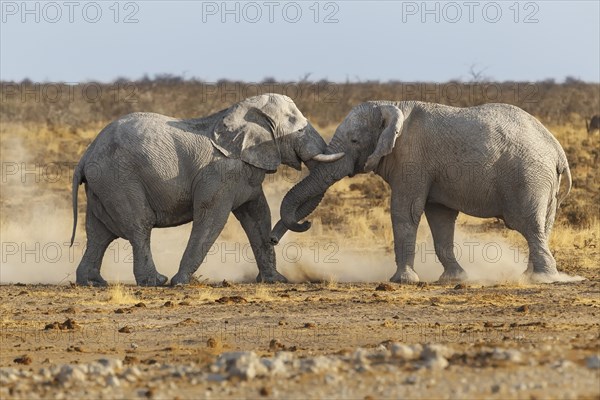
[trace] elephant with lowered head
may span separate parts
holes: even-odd
[[[327,165],[321,164],[312,169],[309,175],[288,192],[281,205],[281,221],[274,227],[271,240],[276,244],[287,229],[302,232],[311,227],[309,222],[298,223],[313,211],[329,186],[346,176],[373,171],[384,179],[391,187],[391,212],[397,270],[390,280],[396,282],[415,282],[420,279],[414,269],[416,231],[423,212],[426,216],[432,233],[436,254],[444,268],[440,281],[466,279],[466,273],[458,263],[453,250],[455,222],[459,212],[482,218],[496,217],[504,220],[506,226],[521,233],[528,242],[529,262],[526,273],[541,281],[553,281],[558,275],[556,263],[547,244],[557,209],[571,188],[571,175],[564,151],[552,134],[535,118],[519,108],[504,104],[489,104],[468,108],[458,108],[436,104],[412,101],[395,102],[373,101],[356,106],[337,129],[327,149],[327,154],[340,159]]]
[[[274,248],[268,239],[271,227],[270,210],[262,188],[265,174],[274,172],[282,163],[300,170],[302,161],[311,167],[319,161],[334,161],[335,157],[322,155],[327,145],[289,97],[276,94],[266,94],[247,99],[208,117],[191,119],[177,119],[153,113],[136,113],[124,116],[105,127],[90,145],[78,164],[73,177],[73,205],[74,221],[72,245],[77,223],[77,194],[79,184],[85,183],[87,202],[86,224],[87,246],[76,273],[76,283],[86,285],[106,285],[100,274],[102,258],[109,244],[118,237],[127,239],[132,244],[134,276],[138,285],[164,285],[168,278],[157,272],[150,249],[150,236],[152,228],[177,226],[193,221],[192,232],[177,273],[171,280],[171,284],[188,283],[226,223],[229,214],[232,210],[247,235],[260,271],[256,280],[265,282],[286,281],[285,277],[276,271]]]

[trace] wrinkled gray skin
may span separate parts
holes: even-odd
[[[309,175],[289,191],[281,205],[282,219],[272,233],[271,240],[276,244],[286,230],[303,231],[311,227],[309,222],[297,223],[312,212],[329,186],[346,176],[373,171],[384,179],[391,187],[391,212],[397,270],[390,280],[394,282],[416,282],[420,279],[414,269],[415,242],[418,225],[423,211],[431,228],[436,254],[445,268],[440,281],[466,279],[466,273],[456,260],[453,248],[455,221],[459,212],[482,218],[498,217],[509,227],[521,233],[527,241],[529,249],[529,266],[526,273],[547,281],[557,277],[556,263],[548,247],[548,240],[558,206],[570,190],[571,177],[565,153],[551,133],[536,119],[519,108],[504,104],[488,104],[470,108],[458,108],[423,102],[393,102],[375,101],[361,104],[353,109],[338,128],[327,149],[328,154],[345,153],[338,161],[312,169]]]
[[[591,134],[595,132],[600,130],[600,115],[595,115],[590,119],[589,123],[586,119],[586,127],[588,134]]]
[[[107,247],[117,237],[126,238],[132,244],[135,280],[140,285],[164,285],[168,278],[156,271],[150,248],[150,233],[153,228],[177,226],[193,221],[192,232],[177,273],[171,280],[172,284],[188,283],[223,228],[231,210],[240,222],[249,239],[259,270],[257,281],[268,282],[287,281],[276,269],[274,251],[268,237],[271,227],[270,211],[261,185],[266,173],[273,173],[281,163],[300,170],[302,161],[313,167],[318,161],[310,160],[324,152],[326,143],[287,96],[272,94],[250,98],[208,117],[184,120],[151,113],[136,113],[124,116],[105,127],[90,145],[77,166],[73,181],[74,239],[77,222],[77,188],[83,181],[88,199],[86,218],[87,246],[76,273],[76,283],[84,285],[106,285],[100,274],[101,261]]]

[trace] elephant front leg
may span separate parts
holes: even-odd
[[[425,207],[425,214],[428,221],[433,238],[436,255],[444,267],[444,273],[439,277],[439,282],[449,282],[467,280],[467,275],[456,259],[454,252],[454,242],[455,222],[458,215],[458,211],[446,207],[440,204],[427,204]]]
[[[226,224],[231,207],[223,203],[218,209],[212,208],[199,207],[195,208],[191,234],[177,273],[171,280],[171,285],[186,284],[190,281],[193,275],[200,266],[209,250]]]
[[[258,198],[245,203],[241,206],[234,210],[234,214],[241,224],[249,240],[258,266],[259,273],[255,281],[272,283],[277,282],[287,282],[286,278],[276,270],[276,259],[274,249],[270,239],[271,223],[270,210],[264,194],[262,191]]]
[[[396,273],[391,277],[390,281],[398,283],[414,283],[419,282],[419,277],[414,269],[415,247],[416,238],[419,221],[422,213],[422,206],[419,212],[416,208],[413,200],[401,198],[396,198],[393,194],[391,212],[394,237],[394,241],[395,259],[397,267]]]

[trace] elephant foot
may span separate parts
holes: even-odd
[[[171,278],[170,286],[183,285],[187,284],[190,282],[191,276],[180,271],[175,275]]]
[[[82,286],[103,287],[107,287],[108,285],[107,281],[100,277],[100,278],[82,280],[78,279],[76,280],[76,284]]]
[[[87,286],[100,287],[104,287],[108,286],[107,281],[102,278],[99,273],[93,273],[91,277],[83,274],[77,274],[76,281],[76,285]]]
[[[390,279],[391,282],[402,284],[411,284],[418,283],[420,280],[416,272],[412,268],[408,268],[402,271],[397,271]]]
[[[561,277],[556,267],[552,265],[535,268],[530,261],[526,270],[524,271],[523,275],[529,282],[536,283],[551,283],[556,282],[561,280]]]
[[[136,280],[137,285],[142,286],[152,287],[153,286],[162,286],[168,281],[167,277],[157,272],[154,276],[148,277],[144,277],[140,279],[135,278],[137,279]]]
[[[534,283],[551,283],[561,281],[561,277],[557,270],[555,273],[535,272],[527,270],[523,274],[527,281]]]
[[[258,274],[256,278],[256,282],[261,283],[259,282],[270,283],[288,283],[288,282],[287,278],[278,272],[274,271],[267,276],[266,276],[260,273]]]
[[[456,269],[445,270],[439,278],[437,282],[440,283],[450,283],[461,282],[467,280],[468,276],[466,272],[461,268]]]

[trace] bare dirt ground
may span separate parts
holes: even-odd
[[[344,179],[331,188],[313,216],[310,233],[288,234],[276,249],[279,270],[293,283],[270,285],[248,283],[257,275],[245,236],[233,217],[198,272],[199,281],[186,287],[140,288],[133,285],[131,246],[116,240],[103,261],[102,274],[112,285],[106,289],[71,286],[85,243],[85,196],[80,188],[79,223],[74,249],[67,242],[72,230],[71,191],[72,168],[102,125],[123,112],[118,110],[102,121],[86,102],[80,113],[53,113],[33,111],[49,104],[15,102],[13,122],[0,125],[3,178],[0,184],[0,233],[2,244],[0,275],[0,398],[166,398],[333,398],[374,399],[393,398],[600,399],[600,208],[599,137],[588,135],[581,121],[549,126],[567,152],[573,178],[573,189],[558,214],[550,245],[560,271],[586,281],[531,285],[518,278],[528,262],[524,239],[497,221],[458,217],[456,241],[461,263],[473,280],[462,285],[431,284],[441,273],[425,218],[419,231],[416,271],[427,284],[404,286],[378,283],[387,280],[395,270],[389,209],[389,190],[382,180],[370,174]],[[173,277],[189,236],[189,225],[152,232],[153,254],[160,272]],[[276,222],[281,198],[302,176],[284,168],[263,183]],[[321,130],[329,139],[335,126],[327,108],[315,103],[301,106],[312,120],[317,111],[332,126]],[[27,116],[63,115],[76,119],[74,123],[26,124]],[[586,99],[567,88],[547,99],[563,104],[564,99]],[[77,115],[94,117],[94,126],[78,129]],[[140,102],[143,111],[170,112]],[[339,104],[343,116],[357,99]],[[163,104],[197,104],[184,98]],[[196,110],[181,112],[183,116],[204,114]],[[378,94],[375,98],[394,98],[393,94]],[[540,109],[561,110],[541,103]],[[589,92],[597,97],[596,85]]]
[[[120,285],[102,289],[44,285],[2,285],[0,295],[2,322],[1,389],[2,398],[145,398],[232,398],[253,397],[316,398],[598,398],[600,394],[600,373],[598,355],[600,347],[600,287],[596,276],[583,282],[544,285],[514,284],[483,286],[478,284],[448,285],[426,284],[417,285],[316,283],[266,285],[225,283],[171,288],[142,288]],[[77,374],[61,365],[77,366]],[[238,350],[251,353],[227,355]],[[277,359],[282,365],[272,366]]]

